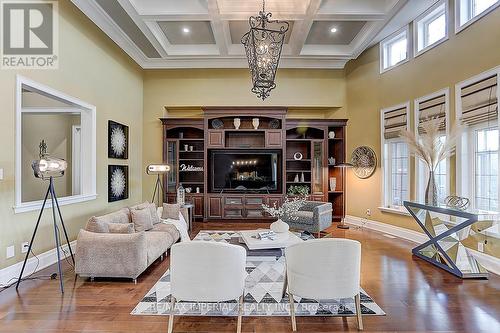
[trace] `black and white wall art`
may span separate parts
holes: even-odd
[[[108,158],[124,159],[128,159],[128,147],[129,131],[129,127],[125,125],[109,120],[108,123]]]
[[[108,202],[112,202],[127,199],[128,197],[128,166],[120,165],[108,165]]]

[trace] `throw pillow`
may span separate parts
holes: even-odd
[[[152,203],[148,205],[148,209],[149,208],[151,214],[152,220],[153,225],[157,224],[161,222],[157,212],[156,204]]]
[[[179,216],[180,206],[179,204],[169,204],[165,203],[163,204],[162,219],[170,219],[179,220]]]
[[[98,233],[109,233],[108,223],[101,218],[94,216],[92,216],[88,221],[86,227],[84,228],[88,231]]]
[[[119,223],[112,223],[108,225],[109,231],[109,233],[127,234],[131,234],[135,232],[134,224],[132,223],[125,224]]]
[[[130,209],[133,224],[134,224],[136,232],[145,231],[149,230],[153,228],[153,225],[150,210],[146,208],[147,209]]]

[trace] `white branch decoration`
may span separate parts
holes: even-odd
[[[296,215],[300,208],[304,205],[305,201],[302,197],[297,197],[293,199],[286,197],[282,205],[278,208],[276,201],[271,207],[270,205],[262,204],[262,209],[266,212],[271,216],[276,218],[281,219],[285,216],[292,220],[299,219]]]

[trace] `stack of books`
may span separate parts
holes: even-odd
[[[258,232],[258,239],[263,240],[275,240],[277,237],[276,233],[274,231],[270,230],[268,231],[266,231]]]

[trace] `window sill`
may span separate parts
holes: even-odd
[[[70,196],[66,197],[58,198],[58,202],[59,206],[63,206],[82,202],[94,200],[97,198],[97,194],[89,194],[87,195]],[[37,201],[22,203],[13,207],[15,214],[32,211],[39,210],[41,209],[43,203],[43,199],[39,201]],[[51,208],[52,204],[50,199],[48,198],[44,208]]]
[[[412,216],[405,210],[407,209],[401,208],[402,209],[387,207],[378,207],[379,210],[383,212],[388,213],[396,214],[406,216]]]

